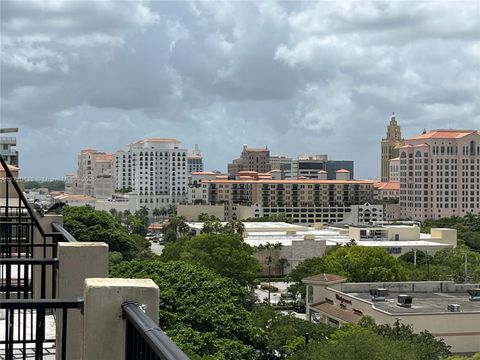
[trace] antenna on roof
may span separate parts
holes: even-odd
[[[427,132],[425,128],[424,129],[422,133],[422,134],[426,134]]]

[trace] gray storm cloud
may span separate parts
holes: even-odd
[[[243,143],[259,146],[268,145],[272,152],[295,156],[302,153],[327,153],[333,158],[355,160],[358,177],[378,176],[379,139],[384,135],[386,122],[391,111],[395,111],[406,137],[426,129],[446,127],[480,128],[480,2],[242,2],[54,1],[1,1],[1,126],[20,126],[19,144],[23,174],[30,176],[59,176],[74,169],[78,150],[88,146],[110,151],[125,147],[128,142],[146,136],[175,136],[191,147],[197,142],[202,148],[208,168],[225,170],[227,162],[238,154]]]

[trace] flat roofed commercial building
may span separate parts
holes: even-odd
[[[480,301],[466,291],[474,292],[478,285],[470,284],[455,284],[450,281],[363,283],[347,283],[345,278],[337,275],[325,274],[319,274],[302,280],[307,286],[307,320],[325,323],[337,327],[347,323],[356,323],[364,316],[369,315],[379,324],[388,324],[393,325],[396,321],[411,325],[416,333],[427,330],[438,338],[443,338],[448,345],[452,346],[452,353],[472,353],[480,351]],[[477,294],[480,300],[480,288]]]

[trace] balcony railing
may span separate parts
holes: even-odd
[[[88,351],[88,345],[97,335],[97,326],[87,323],[83,311],[85,302],[83,298],[56,298],[73,290],[64,288],[70,281],[85,284],[89,279],[78,278],[77,271],[66,257],[62,260],[62,248],[67,244],[75,243],[72,249],[82,249],[82,245],[58,222],[50,222],[45,228],[51,227],[51,231],[47,232],[42,225],[47,219],[46,215],[41,222],[29,204],[3,158],[0,155],[0,163],[6,174],[6,178],[0,178],[0,352],[0,360],[26,359],[67,359],[73,354],[79,359],[90,360],[100,358]],[[124,314],[124,324],[126,331],[121,339],[111,340],[116,344],[123,341],[126,346],[118,348],[123,354],[125,359],[161,359],[172,360],[188,358],[141,308],[136,302],[128,302],[117,305]],[[61,272],[63,263],[63,270],[71,270],[77,277],[65,279]],[[93,315],[93,321],[116,321],[118,318],[98,320]],[[102,261],[107,267],[108,261],[106,254]],[[71,353],[73,348],[78,349],[79,353]],[[107,359],[118,359],[117,354]],[[91,338],[87,341],[87,335],[91,333]],[[82,288],[78,294],[84,293]],[[88,325],[93,328],[88,331]]]

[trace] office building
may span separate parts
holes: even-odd
[[[420,220],[454,216],[463,216],[469,213],[479,214],[480,210],[480,130],[433,130],[406,140],[404,146],[399,147],[400,163],[400,201],[401,217],[407,219]]]
[[[155,138],[149,138],[129,144],[127,151],[120,150],[115,153],[115,165],[116,189],[139,194],[138,206],[146,206],[151,209],[161,208],[187,200],[187,181],[188,177],[187,158],[187,150],[181,147],[181,142],[175,139]]]
[[[187,155],[187,159],[188,175],[192,174],[194,172],[202,172],[204,169],[203,158],[201,154],[200,150],[197,144],[195,144],[195,147],[193,151]]]
[[[244,144],[240,158],[234,160],[228,164],[228,175],[233,177],[238,175],[240,171],[253,171],[261,173],[266,173],[271,170],[270,159],[270,151],[268,147],[262,148],[250,148]]]
[[[354,178],[354,161],[336,160],[328,160],[328,156],[324,154],[319,155],[300,155],[297,159],[293,160],[289,163],[284,163],[280,166],[283,173],[282,178],[289,179],[302,179],[300,178],[314,179],[318,178],[319,171],[326,171],[326,179],[331,180],[336,179],[336,171],[345,169],[349,171],[351,176],[350,179]]]
[[[391,117],[389,125],[387,127],[387,133],[386,138],[383,138],[381,142],[381,182],[390,182],[390,160],[398,157],[398,147],[403,145],[404,141],[401,136],[401,130],[396,120],[394,112]]]
[[[285,155],[271,155],[270,158],[270,166],[272,171],[275,170],[281,170],[283,165],[286,164],[290,164],[292,161],[292,159]]]
[[[0,155],[5,159],[6,163],[14,166],[18,166],[19,162],[19,156],[18,152],[15,148],[17,144],[16,141],[16,137],[12,135],[18,132],[18,128],[0,128]]]

